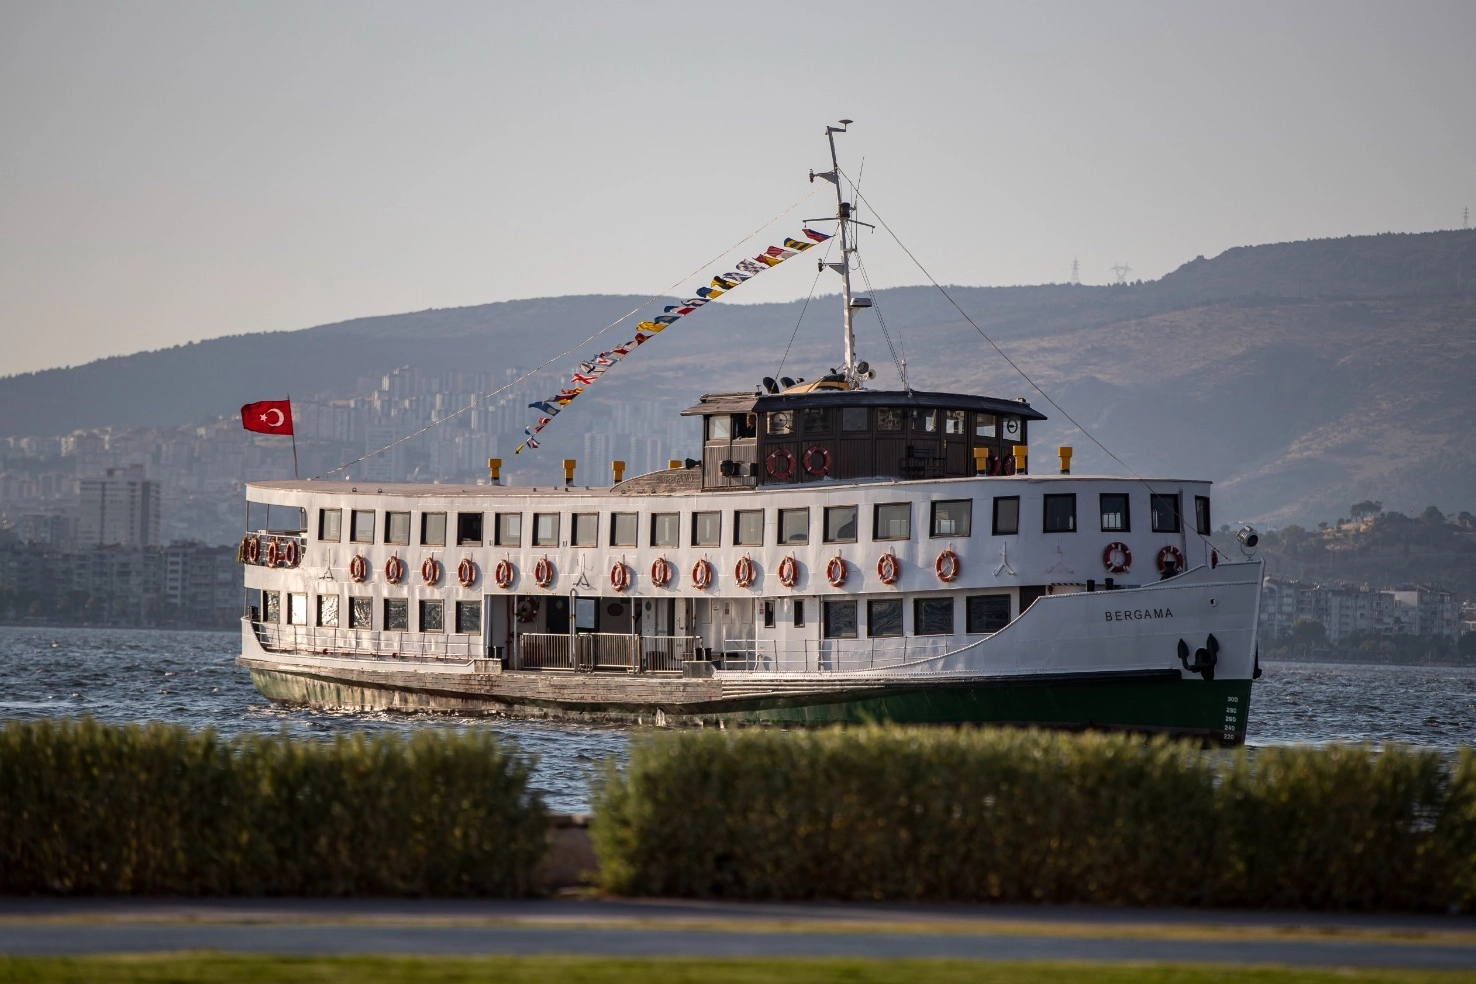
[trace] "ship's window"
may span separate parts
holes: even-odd
[[[804,601],[796,598],[793,602],[793,625],[797,627],[801,627],[805,625],[805,614]]]
[[[873,540],[903,540],[910,539],[910,503],[879,503],[874,508]]]
[[[938,411],[930,409],[913,409],[912,414],[912,428],[913,433],[935,434],[938,430]]]
[[[480,601],[457,601],[455,609],[455,631],[460,634],[471,634],[480,633],[481,627],[482,605]]]
[[[294,625],[308,625],[308,596],[304,593],[289,593],[287,597],[288,607],[288,623]]]
[[[763,603],[763,623],[765,627],[770,628],[775,627],[775,601],[766,599]]]
[[[1178,533],[1180,529],[1180,513],[1179,498],[1177,494],[1150,494],[1151,526],[1153,532]]]
[[[263,611],[262,618],[264,622],[275,624],[281,622],[281,609],[280,592],[272,591],[264,591],[262,595],[263,601]]]
[[[1197,533],[1204,536],[1212,535],[1210,508],[1210,498],[1203,496],[1195,496],[1195,506],[1196,528]]]
[[[1003,439],[1011,443],[1021,443],[1023,438],[1023,428],[1021,418],[1013,416],[1005,416],[1001,422],[1001,428]]]
[[[611,519],[611,546],[636,547],[638,539],[638,513],[613,513]]]
[[[968,596],[966,604],[966,631],[971,634],[993,633],[1001,630],[1010,622],[1010,595],[1002,594]]]
[[[721,512],[695,512],[692,516],[692,546],[716,546],[720,544]]]
[[[902,431],[906,411],[901,408],[879,408],[876,413],[877,417],[876,427],[878,431]]]
[[[824,542],[855,542],[857,538],[857,506],[836,506],[824,508]]]
[[[484,516],[481,512],[474,513],[457,513],[457,545],[482,545],[484,538],[483,532]]]
[[[990,414],[975,414],[975,437],[992,438],[997,437],[997,416]]]
[[[420,541],[422,545],[443,546],[446,541],[446,513],[423,513],[422,517]]]
[[[799,544],[808,543],[809,508],[799,508],[797,509],[779,509],[779,528],[780,542],[786,544],[795,543]]]
[[[741,414],[732,416],[732,436],[736,439],[751,439],[756,437],[757,431],[757,419],[756,414]]]
[[[656,547],[677,547],[679,542],[679,514],[675,513],[652,514],[651,521],[651,546]]]
[[[336,595],[319,595],[317,599],[317,626],[337,628],[339,624],[340,597]]]
[[[503,546],[521,546],[521,523],[522,515],[518,513],[498,513],[496,517],[496,545]]]
[[[721,414],[723,415],[713,415],[706,417],[708,433],[707,440],[727,440],[731,438],[731,415]]]
[[[559,546],[559,513],[534,513],[533,546]]]
[[[830,430],[830,414],[828,408],[809,408],[802,411],[802,432],[807,435],[825,433]]]
[[[598,513],[577,513],[572,516],[572,531],[571,545],[581,547],[595,547],[598,543]]]
[[[931,537],[968,537],[971,531],[971,515],[972,499],[934,501],[932,505]]]
[[[410,544],[410,512],[387,512],[385,523],[385,543],[394,544]]]
[[[1100,499],[1101,532],[1129,532],[1130,528],[1129,498],[1127,494],[1111,493],[1102,493]]]
[[[867,408],[861,407],[842,408],[842,430],[848,432],[864,431],[868,429],[869,421]]]
[[[419,631],[424,632],[444,632],[444,602],[437,600],[421,600],[418,605],[419,609]]]
[[[828,600],[823,603],[822,618],[822,630],[824,638],[856,638],[858,634],[858,603],[854,600]]]
[[[320,509],[319,529],[318,540],[326,542],[341,542],[342,509]]]
[[[351,536],[354,543],[374,543],[374,535],[375,514],[373,510],[353,510],[351,516]]]
[[[1076,528],[1076,494],[1048,494],[1043,496],[1043,532],[1049,533],[1074,532]]]
[[[408,599],[400,598],[386,598],[384,602],[384,609],[383,626],[386,631],[408,631]]]
[[[993,535],[1014,535],[1018,533],[1019,525],[1019,497],[1014,495],[1009,497],[994,497],[993,502]]]
[[[373,599],[369,597],[351,597],[350,601],[349,614],[349,629],[372,629],[372,615]]]
[[[943,412],[944,420],[944,434],[949,435],[965,435],[965,427],[966,412],[961,410],[948,410]]]
[[[757,546],[763,544],[763,510],[737,510],[735,514],[735,529],[734,544],[742,546]]]
[[[793,433],[793,411],[773,411],[768,414],[767,421],[768,433],[772,435],[784,435]]]
[[[914,635],[948,635],[953,634],[954,606],[952,597],[914,599]]]
[[[868,635],[873,638],[902,636],[903,632],[903,604],[901,599],[885,599],[868,601]]]

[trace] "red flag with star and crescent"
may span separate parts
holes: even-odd
[[[247,404],[241,407],[242,422],[245,430],[262,433],[284,435],[294,434],[291,405],[289,400],[275,400],[273,401],[261,401]]]

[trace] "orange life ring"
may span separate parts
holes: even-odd
[[[247,551],[247,559],[250,564],[258,564],[260,555],[260,539],[255,536],[250,536]]]
[[[281,556],[281,550],[277,537],[273,537],[269,540],[266,552],[266,566],[271,567],[277,567]]]
[[[693,586],[700,590],[705,590],[710,586],[713,576],[713,567],[707,559],[699,559],[694,565],[691,571],[691,578]]]
[[[392,555],[386,562],[384,569],[384,574],[387,582],[391,584],[398,584],[404,576],[405,570],[404,563],[396,556]]]
[[[782,559],[778,565],[777,574],[780,583],[787,588],[793,588],[797,581],[798,575],[798,565],[792,554]]]
[[[944,549],[935,560],[935,573],[938,578],[945,583],[950,583],[957,579],[961,571],[961,563],[955,552],[950,549]]]
[[[475,583],[478,573],[476,563],[468,556],[460,562],[457,569],[458,580],[463,588],[470,588]]]
[[[546,557],[542,557],[536,564],[534,574],[535,582],[539,587],[546,588],[550,586],[554,578],[554,569],[550,560]]]
[[[1016,474],[1016,470],[1015,460],[1012,454],[1007,454],[1002,456],[998,474],[1003,476]]]
[[[777,480],[788,480],[794,477],[795,467],[794,455],[786,449],[780,448],[770,452],[766,459],[766,469],[769,476]],[[783,468],[779,468],[777,463],[783,463]]]
[[[630,570],[624,562],[618,560],[612,568],[609,575],[612,589],[617,592],[623,592],[629,587],[630,579]]]
[[[427,557],[423,562],[420,572],[423,580],[428,585],[435,585],[439,582],[442,572],[442,565],[432,557]]]
[[[672,566],[662,555],[654,561],[651,568],[651,582],[656,587],[664,587],[672,578]]]
[[[504,589],[510,588],[513,582],[515,574],[515,570],[511,562],[507,559],[503,559],[496,564],[494,571],[494,579],[498,586]]]
[[[368,570],[367,560],[361,555],[355,555],[351,560],[349,566],[349,576],[356,583],[361,583],[367,578]]]
[[[736,563],[734,573],[735,581],[739,587],[747,588],[753,584],[756,574],[754,565],[749,556],[745,555]]]
[[[283,549],[283,561],[285,566],[294,567],[298,565],[300,558],[300,552],[298,544],[296,540],[290,539],[285,542]]]
[[[1126,543],[1119,541],[1114,541],[1105,546],[1102,555],[1102,561],[1106,570],[1114,574],[1122,574],[1128,571],[1132,563],[1132,552]],[[1120,559],[1115,556],[1121,554]]]
[[[1183,554],[1176,546],[1170,545],[1162,548],[1157,554],[1157,568],[1161,574],[1166,570],[1165,562],[1170,556],[1174,559],[1176,573],[1181,573],[1185,570]]]
[[[826,572],[827,579],[832,587],[840,588],[845,584],[848,573],[846,564],[840,555],[836,555],[827,563]]]
[[[813,477],[823,477],[827,474],[831,464],[831,455],[827,448],[814,444],[803,453],[802,461],[805,471]],[[814,464],[812,457],[818,453],[821,459],[818,466]]]
[[[881,556],[877,565],[877,573],[880,580],[887,585],[895,584],[899,580],[900,570],[897,558],[893,552],[889,551]]]

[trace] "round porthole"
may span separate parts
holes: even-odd
[[[617,603],[612,603],[607,606],[607,615],[614,617],[622,615],[624,612],[624,608],[623,604]]]

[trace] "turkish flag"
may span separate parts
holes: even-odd
[[[245,429],[249,431],[271,434],[290,435],[294,433],[290,400],[261,401],[244,405],[241,409],[242,422]]]

